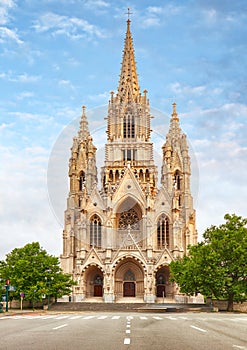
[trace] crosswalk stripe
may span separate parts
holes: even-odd
[[[158,317],[151,317],[154,319],[158,320],[162,320],[164,318]]]
[[[169,316],[165,318],[168,318],[166,319],[172,320],[176,320],[178,319],[171,316]]]
[[[96,316],[85,316],[87,317],[83,317],[83,319],[91,319],[95,317]]]
[[[77,315],[69,318],[72,320],[77,319],[78,319],[82,317],[81,315]]]
[[[100,319],[105,319],[109,316],[101,316],[96,319],[102,320]]]
[[[119,316],[113,316],[112,319],[119,319],[121,317]]]
[[[69,317],[69,315],[62,315],[64,316],[55,317],[55,319],[59,320],[64,319]]]
[[[140,316],[140,319],[144,320],[148,319],[148,318],[144,316]]]

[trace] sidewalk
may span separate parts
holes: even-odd
[[[38,309],[36,310],[35,308],[34,310],[30,309],[22,309],[24,310],[16,309],[9,309],[8,312],[5,312],[5,309],[3,313],[0,313],[0,317],[6,316],[24,315],[41,315],[52,314],[56,314],[59,312],[54,311]]]

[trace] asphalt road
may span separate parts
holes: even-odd
[[[162,314],[154,313],[96,313],[90,313],[37,315],[37,314],[13,316],[0,316],[0,350],[68,350],[72,349],[95,350],[119,350],[123,349],[144,350],[157,350],[161,349],[174,350],[221,350],[234,349],[247,350],[247,314],[211,313],[166,313]]]

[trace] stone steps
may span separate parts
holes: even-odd
[[[139,303],[135,302],[127,303],[114,303],[92,302],[59,302],[51,304],[51,311],[62,311],[66,312],[73,311],[81,312],[79,311],[97,311],[101,312],[108,311],[108,312],[115,311],[119,312],[123,311],[142,312],[155,312],[159,313],[168,312],[207,312],[212,310],[208,305],[204,304],[179,304],[175,303],[155,304],[150,304],[141,302]]]

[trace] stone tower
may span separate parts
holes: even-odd
[[[163,155],[161,174],[161,184],[158,183],[158,170],[153,158],[153,144],[150,139],[151,135],[150,123],[151,119],[149,102],[146,89],[141,93],[138,81],[132,36],[128,19],[119,83],[117,93],[111,92],[108,108],[107,125],[107,142],[105,146],[105,161],[101,171],[101,184],[97,183],[96,149],[89,131],[85,108],[84,105],[78,135],[74,138],[69,165],[70,188],[65,215],[65,225],[63,233],[63,252],[61,256],[61,264],[64,272],[72,274],[77,283],[73,290],[73,301],[85,301],[97,298],[106,302],[116,302],[129,297],[146,302],[155,302],[161,297],[173,300],[179,293],[175,285],[169,281],[169,265],[171,261],[185,254],[188,245],[197,243],[197,234],[195,226],[195,214],[190,188],[190,160],[186,136],[181,131],[175,102],[173,106],[169,131],[161,151]]]

